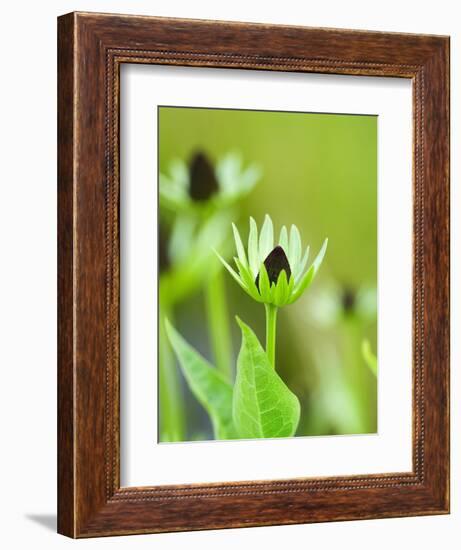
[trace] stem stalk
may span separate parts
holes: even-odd
[[[226,378],[230,383],[232,380],[232,350],[228,310],[225,289],[225,283],[222,268],[217,273],[212,275],[206,285],[205,290],[205,298],[206,304],[209,336],[216,367]]]
[[[276,305],[270,304],[265,304],[266,316],[266,352],[270,362],[275,369],[275,357],[276,335],[276,327],[277,313],[278,309]]]

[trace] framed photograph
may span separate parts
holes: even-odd
[[[58,19],[58,293],[58,531],[72,538],[449,513],[449,41],[448,37],[73,12]]]

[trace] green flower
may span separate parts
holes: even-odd
[[[158,246],[158,262],[160,273],[160,291],[162,298],[172,304],[176,304],[205,284],[220,268],[219,262],[213,262],[213,247],[225,248],[227,253],[229,247],[225,247],[224,239],[231,220],[231,213],[221,212],[210,217],[200,223],[194,216],[184,214],[176,217],[170,234],[167,236],[162,225],[160,226]]]
[[[218,257],[235,280],[250,296],[258,302],[279,307],[295,302],[311,284],[323,260],[329,240],[326,238],[320,251],[310,267],[306,270],[309,254],[309,246],[302,255],[301,237],[297,227],[292,224],[289,235],[287,229],[284,225],[281,230],[278,242],[274,243],[274,230],[271,218],[266,214],[258,239],[258,229],[255,221],[250,216],[250,228],[247,251],[246,252],[236,226],[232,224],[237,253],[234,259],[238,273],[217,253]]]
[[[309,313],[313,319],[317,327],[322,327],[326,328],[336,326],[343,321],[352,318],[362,323],[368,324],[376,322],[377,308],[377,289],[374,287],[363,286],[357,288],[350,285],[342,285],[336,284],[330,281],[328,285],[323,288],[310,298]]]
[[[219,159],[214,166],[203,152],[197,152],[191,158],[188,164],[182,160],[176,159],[170,165],[170,169],[167,175],[160,173],[159,178],[159,196],[161,206],[173,212],[212,210],[230,206],[251,191],[261,175],[258,167],[253,165],[243,168],[241,157],[235,153],[229,153]]]

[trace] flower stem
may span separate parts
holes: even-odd
[[[275,368],[275,356],[276,334],[276,323],[278,307],[272,304],[265,304],[266,316],[266,353],[272,366]]]
[[[170,442],[181,441],[185,440],[185,412],[179,373],[167,335],[164,324],[165,317],[168,317],[171,322],[173,322],[173,310],[164,303],[159,306],[159,374],[158,378],[159,388],[159,413],[160,441],[166,441]]]
[[[228,310],[225,289],[225,283],[222,268],[217,273],[211,276],[205,288],[205,294],[207,313],[209,335],[214,358],[217,369],[225,376],[227,380],[232,381],[232,351]]]
[[[361,342],[363,331],[363,327],[360,320],[357,315],[351,315],[342,322],[341,326],[344,340],[343,348],[344,365],[346,366],[345,373],[347,377],[347,381],[350,386],[354,401],[358,414],[358,424],[355,430],[359,433],[368,433],[376,431],[377,424],[376,411],[371,405],[377,397],[373,395],[376,390],[376,380],[369,370],[364,367],[364,363],[361,351]]]

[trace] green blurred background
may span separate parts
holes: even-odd
[[[324,435],[377,432],[377,378],[367,366],[362,353],[363,340],[368,340],[375,354],[377,347],[376,287],[377,283],[377,117],[371,116],[166,107],[159,107],[159,171],[167,174],[171,160],[180,159],[187,163],[195,152],[205,152],[213,163],[230,151],[239,152],[245,165],[256,162],[263,176],[248,196],[235,206],[233,218],[243,236],[248,236],[248,217],[253,216],[260,227],[266,213],[272,217],[277,237],[281,226],[297,224],[305,246],[311,244],[311,258],[315,257],[325,237],[329,239],[328,251],[317,278],[304,296],[297,303],[280,309],[277,330],[277,370],[287,385],[300,398],[302,413],[297,435]],[[184,337],[208,359],[212,359],[206,326],[203,292],[199,289],[175,306],[175,324]],[[252,301],[226,273],[225,283],[232,334],[233,357],[237,357],[240,344],[240,333],[234,321],[236,313],[248,323],[264,343],[264,307]],[[212,439],[212,433],[208,418],[180,376],[181,391],[186,415],[185,440]],[[226,240],[232,253],[233,241],[230,223]],[[211,256],[209,262],[219,262]],[[161,394],[159,408],[162,417]]]

